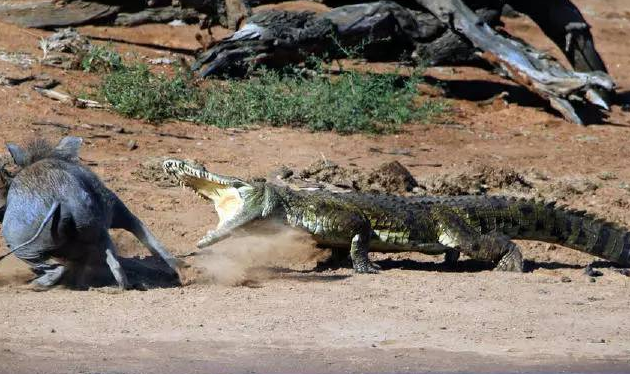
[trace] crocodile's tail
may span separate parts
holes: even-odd
[[[580,210],[569,209],[563,206],[557,206],[553,203],[547,203],[523,199],[514,199],[509,209],[514,213],[512,217],[517,217],[520,224],[515,226],[518,232],[513,233],[512,237],[516,239],[520,238],[524,239],[539,240],[558,244],[587,253],[626,266],[630,265],[630,232],[628,228],[612,223]]]
[[[413,202],[423,204],[444,204],[464,211],[467,215],[470,223],[482,233],[500,232],[514,239],[537,240],[561,245],[600,257],[624,266],[630,266],[630,232],[628,228],[606,221],[584,211],[569,209],[564,206],[558,206],[553,202],[545,202],[529,199],[500,196],[458,196],[454,197],[423,197],[413,198]]]

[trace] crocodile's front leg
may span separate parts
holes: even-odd
[[[378,267],[370,262],[368,255],[370,247],[370,242],[375,235],[369,219],[358,206],[333,196],[307,195],[300,195],[293,198],[288,206],[286,220],[291,226],[304,229],[314,235],[317,242],[324,245],[341,246],[345,247],[350,246],[350,254],[354,270],[358,273],[378,273]]]
[[[455,211],[447,207],[441,206],[435,208],[432,212],[434,218],[437,222],[438,230],[438,242],[446,246],[459,250],[474,259],[485,261],[491,261],[497,264],[495,270],[523,272],[523,262],[521,253],[519,247],[506,236],[499,234],[480,234],[472,227]]]
[[[241,213],[228,221],[225,222],[215,230],[210,229],[196,245],[200,249],[207,247],[231,236],[234,230],[250,222],[260,216],[260,211],[249,211],[247,212]]]

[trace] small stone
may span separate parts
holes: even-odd
[[[599,141],[599,137],[591,135],[579,135],[575,136],[575,138],[578,142],[590,143]]]
[[[593,339],[592,338],[588,339],[588,342],[591,343],[595,343],[599,344],[606,343],[606,340],[604,339]]]
[[[603,171],[605,172],[602,172],[597,175],[599,179],[604,180],[610,180],[617,179],[617,177],[615,173],[607,171]]]
[[[53,78],[47,77],[42,77],[42,78],[34,83],[33,86],[37,88],[46,89],[52,89],[59,85],[60,83],[59,81]]]
[[[573,280],[570,277],[566,276],[562,276],[561,281],[563,283],[569,283]]]
[[[289,168],[288,167],[283,165],[277,171],[277,176],[281,179],[286,179],[292,176],[293,176],[294,172]]]
[[[56,333],[56,331],[53,327],[50,332],[52,333]]]
[[[136,140],[129,140],[129,142],[127,144],[127,149],[130,151],[132,151],[138,148],[138,144]]]
[[[592,277],[590,277],[589,280],[591,283],[595,283],[596,282],[596,278]]]
[[[170,65],[174,63],[175,62],[171,59],[163,57],[159,57],[161,58],[157,58],[149,59],[148,62],[153,65]]]

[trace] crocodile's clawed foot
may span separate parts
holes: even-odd
[[[515,245],[503,256],[496,266],[494,270],[497,271],[523,272],[523,262],[522,255],[519,249]]]
[[[356,264],[354,265],[354,269],[356,273],[363,274],[375,274],[379,273],[380,269],[381,269],[380,266],[371,262],[365,262],[367,263]]]

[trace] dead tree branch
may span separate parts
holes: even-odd
[[[574,107],[575,103],[609,109],[605,93],[614,90],[614,81],[603,71],[578,72],[567,69],[550,56],[513,38],[499,34],[483,19],[484,11],[474,12],[460,0],[416,0],[426,11],[413,11],[389,1],[342,6],[325,13],[268,11],[253,15],[244,26],[230,37],[219,42],[198,57],[193,69],[199,70],[201,76],[244,75],[252,66],[261,65],[279,67],[302,62],[310,55],[340,57],[346,48],[360,47],[360,56],[369,60],[397,60],[404,54],[412,55],[434,65],[469,62],[478,57],[499,68],[507,77],[543,98],[569,121],[584,124]],[[583,44],[579,50],[598,58],[591,43]],[[604,66],[594,63],[594,68]]]

